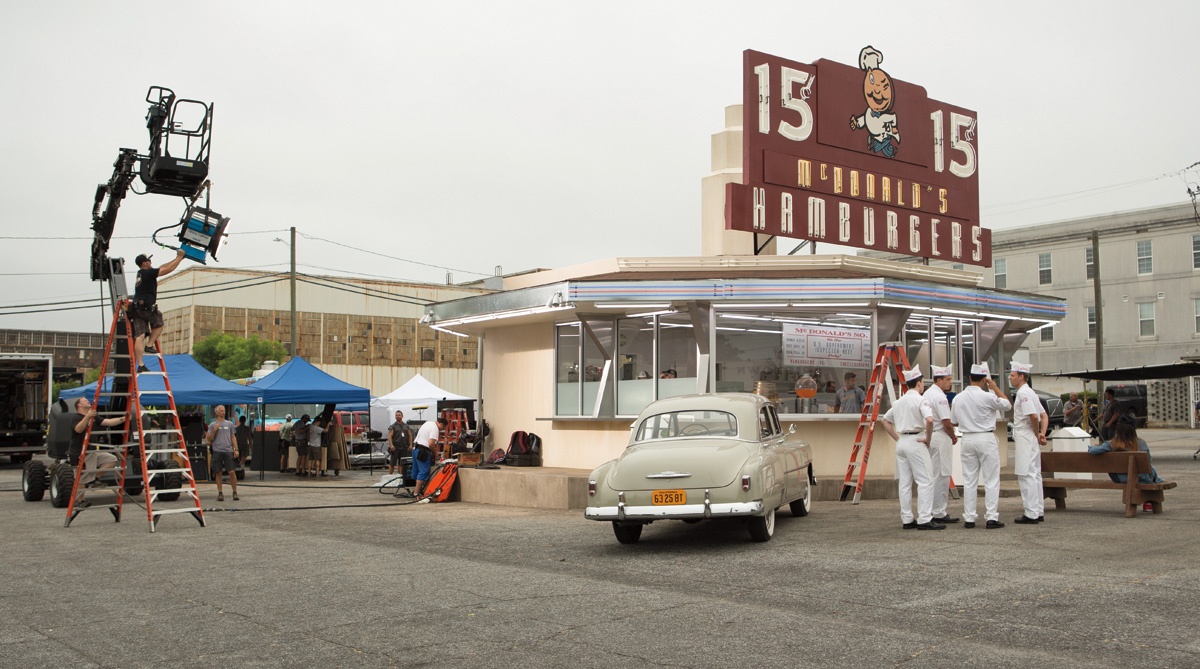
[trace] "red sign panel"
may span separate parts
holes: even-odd
[[[928,98],[925,88],[893,78],[883,66],[883,54],[869,46],[861,50],[858,68],[823,59],[808,65],[749,50],[744,52],[743,157],[744,183],[726,186],[726,228],[984,266],[991,266],[991,232],[980,225],[978,194],[978,137],[975,112]]]

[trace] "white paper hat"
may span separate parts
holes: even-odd
[[[988,365],[987,362],[976,364],[971,365],[970,374],[974,376],[986,376],[990,375]]]
[[[918,365],[910,369],[904,371],[904,379],[906,383],[922,378],[923,375]]]
[[[1010,371],[1019,373],[1028,374],[1032,371],[1032,366],[1033,365],[1014,361],[1010,363]]]
[[[935,366],[931,366],[931,376],[935,378],[952,376],[952,365],[950,366],[941,367]]]

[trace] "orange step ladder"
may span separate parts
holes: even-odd
[[[846,501],[853,489],[853,504],[859,504],[861,497],[872,443],[882,398],[885,386],[892,401],[896,399],[896,386],[903,378],[903,371],[910,367],[903,345],[897,341],[880,345],[877,351],[866,393],[864,402],[840,498],[841,501]]]
[[[445,429],[439,430],[439,448],[442,458],[451,457],[452,446],[467,432],[468,426],[466,409],[443,409],[439,416],[447,421]]]
[[[135,502],[139,496],[143,498],[150,532],[154,532],[158,522],[165,515],[190,513],[202,527],[206,525],[182,431],[177,408],[161,351],[156,353],[159,370],[138,372],[134,369],[134,337],[125,316],[130,300],[120,300],[115,310],[93,402],[97,420],[88,425],[75,473],[71,499],[67,507],[64,528],[85,510],[107,508],[119,523],[126,496]],[[162,376],[168,409],[147,410],[142,405],[138,378]],[[88,474],[98,484],[100,474],[115,474],[114,500],[104,504],[94,504],[85,498],[100,491],[104,488],[82,488],[84,505],[77,505],[81,490],[81,480]],[[89,454],[97,454],[108,452],[116,457],[116,467],[98,467],[99,457],[89,458]],[[122,417],[122,425],[108,429],[101,420]],[[99,442],[101,435],[121,443],[104,448]]]

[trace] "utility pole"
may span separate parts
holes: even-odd
[[[292,283],[292,350],[288,351],[294,357],[300,355],[296,348],[296,230],[294,226],[292,229],[292,277],[289,278]]]
[[[1104,345],[1102,312],[1103,308],[1101,282],[1100,243],[1097,230],[1093,230],[1091,236],[1093,263],[1093,277],[1095,324],[1096,331],[1095,344],[1095,357],[1097,370],[1104,369],[1103,351]],[[1103,396],[1101,379],[1096,380],[1097,406],[1098,410]]]

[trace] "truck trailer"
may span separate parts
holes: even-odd
[[[25,462],[44,450],[49,408],[51,403],[53,358],[51,354],[21,353],[0,353],[0,455],[7,455],[15,462]]]

